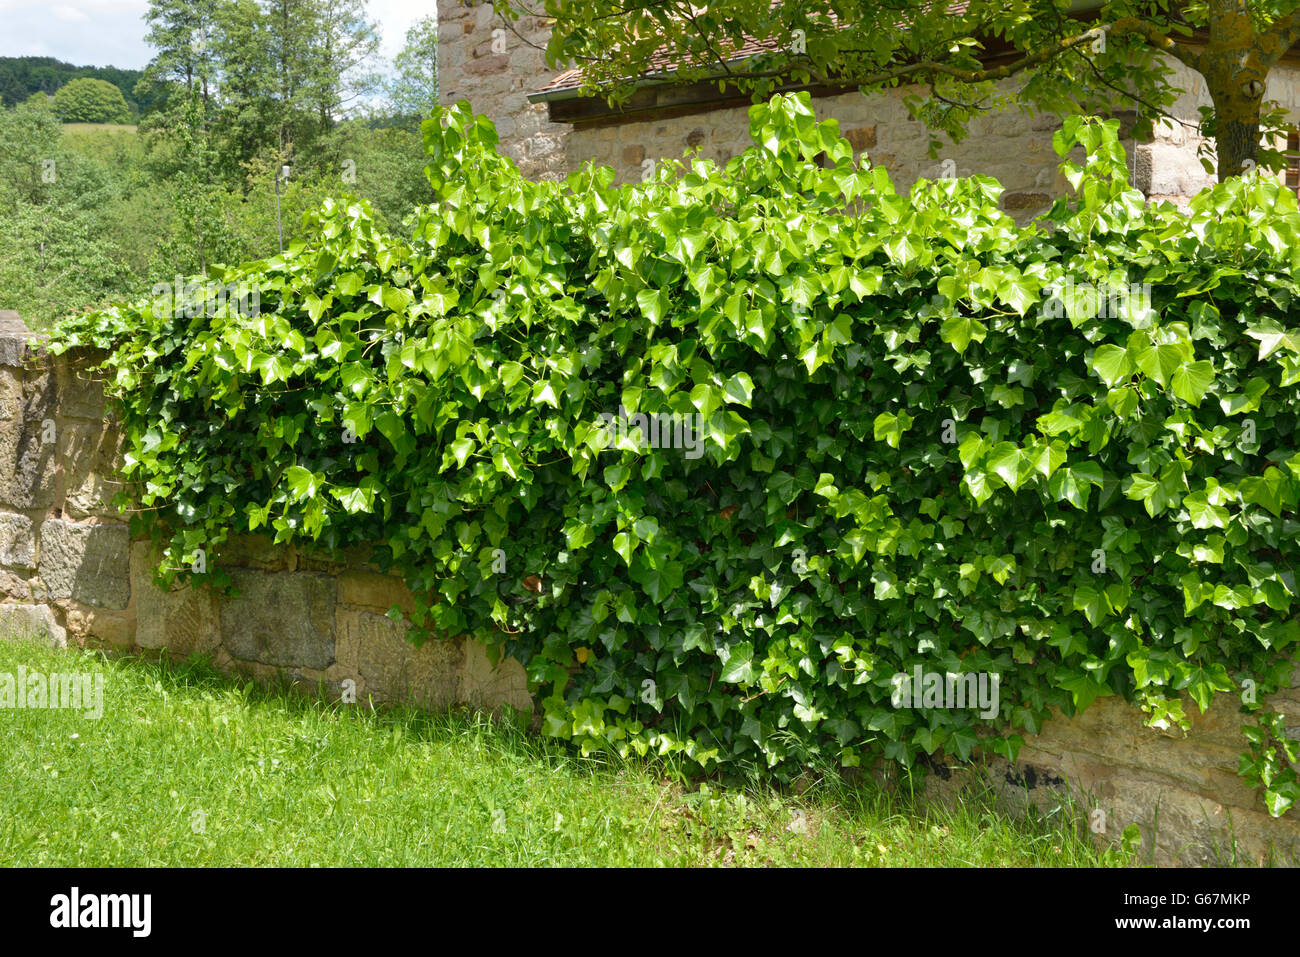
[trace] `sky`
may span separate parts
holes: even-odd
[[[142,69],[152,57],[152,50],[143,40],[146,29],[143,17],[149,7],[146,0],[22,0],[0,0],[0,56],[50,56],[78,66],[112,66],[128,69]],[[378,22],[382,39],[381,54],[389,60],[400,50],[407,28],[420,17],[436,15],[436,0],[368,0],[369,19]]]

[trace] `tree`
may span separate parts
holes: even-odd
[[[395,112],[408,116],[423,116],[437,103],[438,91],[437,52],[437,20],[432,17],[423,17],[408,28],[403,48],[394,59],[395,75],[386,86],[389,99]]]
[[[52,113],[26,102],[10,110],[0,110],[0,210],[14,204],[37,205],[49,198],[53,191],[51,183],[57,178],[57,157],[62,131],[59,121]]]
[[[959,141],[969,120],[1004,99],[994,84],[1015,76],[1024,80],[1012,99],[1022,108],[1061,113],[1137,109],[1137,135],[1146,135],[1179,94],[1170,58],[1204,77],[1213,106],[1202,129],[1216,140],[1219,179],[1262,165],[1277,167],[1278,151],[1261,147],[1261,134],[1276,132],[1283,111],[1262,99],[1270,71],[1300,39],[1300,0],[969,0],[886,0],[878,3],[838,0],[817,4],[763,0],[723,0],[696,8],[683,0],[544,0],[545,16],[555,19],[546,54],[550,62],[582,65],[585,90],[623,102],[640,76],[657,71],[661,82],[684,83],[711,80],[763,98],[783,83],[847,85],[868,94],[907,84],[922,84],[927,91],[907,98],[914,116]],[[513,23],[525,11],[520,0],[493,0],[497,10]],[[746,43],[764,50],[742,61],[737,52]]]
[[[54,94],[54,110],[65,122],[124,123],[130,119],[130,110],[120,89],[107,81],[86,77],[70,81]]]
[[[0,57],[0,104],[11,106],[24,101],[37,92],[52,94],[66,82],[83,77],[90,77],[108,81],[120,89],[132,109],[144,109],[152,104],[148,97],[142,99],[134,94],[133,88],[143,73],[138,70],[125,70],[113,67],[79,66],[52,58],[24,56],[20,57]]]
[[[380,82],[375,75],[361,71],[358,67],[373,58],[379,49],[380,39],[375,24],[367,19],[366,0],[316,0],[315,9],[317,20],[305,86],[315,106],[322,131],[332,128],[348,104],[375,88]]]
[[[209,84],[214,72],[211,49],[217,0],[150,0],[150,7],[144,18],[150,27],[145,40],[158,51],[146,69],[144,80],[150,83],[184,82],[187,94],[199,85],[206,110],[210,93]]]
[[[191,136],[207,134],[191,127],[195,119],[213,132],[214,172],[231,184],[241,180],[248,162],[291,164],[297,170],[303,163],[328,164],[317,144],[377,81],[359,69],[375,54],[379,43],[375,27],[366,17],[365,0],[205,0],[193,5],[181,0],[151,0],[149,42],[158,49],[145,74],[171,102],[147,127],[152,148],[166,163],[184,151],[169,142],[184,124]],[[196,115],[189,102],[190,93],[201,96],[201,109]]]

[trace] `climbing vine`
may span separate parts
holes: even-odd
[[[547,732],[591,750],[682,755],[702,769],[792,771],[810,761],[915,763],[921,754],[967,761],[979,750],[1014,757],[1025,733],[1111,694],[1137,702],[1157,728],[1187,727],[1187,701],[1204,710],[1217,693],[1240,705],[1249,737],[1242,767],[1279,815],[1300,795],[1285,730],[1261,703],[1290,679],[1295,644],[1300,336],[1295,327],[1300,215],[1293,196],[1266,175],[1228,179],[1180,211],[1130,190],[1114,123],[1068,120],[1055,140],[1071,190],[1037,225],[1020,227],[998,208],[1000,185],[985,177],[922,182],[904,197],[795,95],[752,108],[753,146],[721,169],[704,159],[664,165],[650,182],[614,187],[612,170],[588,167],[561,182],[529,182],[497,151],[494,127],[462,104],[424,123],[436,202],[421,211],[408,238],[381,233],[363,202],[326,204],[285,255],[216,272],[206,284],[66,320],[54,347],[97,346],[122,417],[131,498],[166,548],[161,574],[224,584],[220,548],[230,535],[257,532],[337,550],[364,543],[420,597],[411,635],[480,633],[526,665]],[[923,674],[996,677],[990,706],[941,707],[907,676]],[[258,308],[220,289],[255,289]]]

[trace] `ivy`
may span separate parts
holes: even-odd
[[[1156,727],[1188,726],[1183,693],[1200,709],[1227,693],[1256,715],[1242,769],[1279,814],[1295,799],[1294,748],[1255,703],[1289,681],[1295,645],[1300,337],[1291,327],[1300,265],[1300,214],[1289,191],[1268,176],[1233,177],[1178,210],[1129,189],[1116,124],[1068,119],[1054,143],[1074,191],[1037,224],[1020,228],[998,208],[1001,186],[985,177],[921,183],[902,197],[882,169],[856,165],[850,145],[797,94],[751,109],[754,146],[720,169],[705,159],[665,165],[648,183],[614,187],[611,169],[587,167],[561,182],[529,182],[497,151],[494,127],[461,104],[423,124],[435,201],[401,238],[378,231],[364,202],[327,203],[284,256],[218,271],[210,281],[257,289],[260,312],[226,301],[197,313],[143,300],[66,320],[54,347],[97,346],[125,427],[126,477],[166,552],[161,574],[224,584],[219,555],[227,536],[257,531],[334,550],[365,544],[419,596],[412,634],[483,634],[526,666],[549,732],[590,750],[681,755],[703,770],[765,768],[782,777],[825,757],[847,765],[993,752],[1011,757],[1056,709],[1070,716],[1104,695],[1134,700]],[[915,670],[999,676],[996,712],[983,718],[975,708],[894,707],[896,676]]]

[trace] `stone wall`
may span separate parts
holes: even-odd
[[[1140,710],[1116,697],[1100,698],[1075,719],[1054,715],[1037,735],[1028,735],[1014,766],[996,756],[977,772],[942,769],[926,790],[934,797],[950,801],[966,786],[989,787],[1011,807],[1030,803],[1044,813],[1060,807],[1066,795],[1085,814],[1100,840],[1116,844],[1127,825],[1138,824],[1142,834],[1141,862],[1198,866],[1300,866],[1300,824],[1295,811],[1280,819],[1269,817],[1261,794],[1235,772],[1246,743],[1240,728],[1247,720],[1232,699],[1218,694],[1205,714],[1184,695],[1183,707],[1191,722],[1190,731],[1161,731],[1144,726]],[[1286,715],[1289,735],[1300,738],[1300,673],[1294,673],[1290,688],[1272,697],[1265,704]]]
[[[59,646],[74,643],[123,651],[210,655],[218,669],[264,679],[282,675],[337,692],[355,692],[357,702],[409,702],[440,708],[458,705],[532,707],[522,666],[509,659],[494,668],[482,643],[465,638],[430,640],[418,649],[405,641],[406,626],[385,616],[394,604],[410,611],[413,599],[401,580],[369,568],[360,554],[337,560],[313,555],[254,536],[233,539],[219,557],[240,592],[237,597],[218,596],[205,588],[178,587],[166,593],[154,584],[152,544],[132,538],[127,520],[110,504],[117,489],[118,442],[99,386],[84,374],[87,355],[71,353],[55,358],[28,342],[28,331],[14,313],[0,313],[0,633],[40,633]]]
[[[749,146],[747,107],[729,107],[691,115],[576,127],[548,121],[545,103],[530,104],[525,95],[542,89],[559,71],[547,67],[541,51],[550,32],[544,19],[526,17],[514,24],[514,31],[492,13],[491,4],[442,0],[438,3],[440,98],[447,105],[467,98],[477,112],[485,113],[498,125],[503,152],[516,160],[526,178],[558,179],[589,161],[614,168],[619,183],[641,180],[663,158],[679,158],[690,148],[720,164]],[[989,175],[1004,185],[1003,209],[1022,222],[1044,211],[1066,188],[1052,144],[1052,134],[1061,124],[1055,116],[1029,116],[1012,109],[987,114],[974,120],[963,143],[945,145],[934,159],[928,155],[929,137],[922,124],[909,117],[903,97],[921,91],[913,86],[866,98],[857,92],[814,98],[818,119],[836,118],[857,152],[889,170],[896,188],[905,192],[921,177]],[[1215,178],[1204,170],[1196,152],[1204,141],[1196,131],[1199,106],[1210,103],[1202,78],[1172,59],[1173,83],[1186,91],[1169,109],[1181,122],[1162,121],[1149,143],[1126,142],[1133,182],[1152,199],[1183,203]],[[1274,69],[1266,91],[1300,121],[1300,69],[1285,62]],[[1016,88],[1015,79],[1003,83],[1004,91]]]
[[[1054,199],[1068,191],[1051,139],[1062,124],[1057,116],[1026,114],[1012,108],[979,116],[968,125],[969,136],[958,144],[945,143],[935,158],[929,156],[929,132],[907,112],[903,98],[921,91],[911,86],[868,97],[856,92],[813,98],[814,110],[819,120],[836,119],[861,161],[863,155],[889,171],[896,189],[905,193],[921,177],[986,175],[1003,184],[1002,208],[1020,222],[1046,211]],[[751,144],[746,107],[735,107],[687,116],[573,129],[564,141],[567,167],[574,170],[587,161],[614,167],[619,183],[639,180],[650,168],[646,161],[679,156],[693,148],[721,165]],[[1131,117],[1121,116],[1121,138],[1128,155],[1131,181],[1152,200],[1169,200],[1181,205],[1216,179],[1203,168],[1197,152],[1206,141],[1197,133],[1198,107],[1210,103],[1203,79],[1176,61],[1171,61],[1174,84],[1186,90],[1169,109],[1181,122],[1161,121],[1150,141],[1135,143],[1131,138]],[[1285,105],[1300,121],[1300,69],[1282,64],[1271,75],[1267,95]],[[1004,93],[1016,88],[1015,80],[1001,83]]]
[[[905,192],[921,177],[988,175],[997,178],[1005,188],[1003,206],[1022,219],[1045,210],[1067,185],[1057,170],[1059,160],[1052,148],[1052,133],[1061,126],[1057,117],[1027,117],[1011,110],[980,118],[971,126],[971,136],[958,146],[950,146],[933,158],[928,155],[929,131],[909,114],[902,100],[911,90],[904,88],[868,98],[857,92],[814,98],[813,107],[819,121],[834,118],[861,162],[865,153],[872,164],[886,167],[897,190]],[[650,163],[698,148],[700,155],[721,165],[753,144],[749,134],[748,107],[731,107],[706,113],[641,122],[576,129],[565,139],[567,163],[573,169],[588,161],[613,167],[620,182],[636,181],[652,171]]]
[[[464,3],[459,0],[437,0],[439,100],[448,106],[467,98],[476,112],[488,115],[498,127],[501,152],[516,161],[525,177],[535,180],[563,178],[571,170],[563,147],[570,127],[550,122],[545,104],[530,104],[525,96],[547,82],[553,72],[546,65],[542,52],[550,31],[542,18],[524,17],[510,25],[493,15],[491,3]]]
[[[182,586],[166,592],[153,585],[151,545],[134,539],[112,502],[119,446],[99,386],[86,375],[87,355],[49,356],[13,313],[0,313],[0,634],[39,633],[58,645],[72,644],[132,652],[211,655],[219,669],[264,679],[288,676],[337,694],[351,681],[359,701],[407,701],[438,709],[458,705],[531,707],[522,666],[509,659],[494,668],[481,644],[468,638],[430,640],[417,650],[405,641],[405,628],[384,614],[394,605],[409,611],[413,599],[401,581],[367,566],[361,551],[333,557],[314,555],[252,536],[233,539],[218,558],[240,591],[235,598]],[[1115,698],[1101,699],[1077,719],[1056,718],[1028,740],[1015,766],[994,759],[981,773],[1005,797],[1051,809],[1069,793],[1086,810],[1106,813],[1100,839],[1114,841],[1128,824],[1139,823],[1151,858],[1159,863],[1295,863],[1300,846],[1300,821],[1269,819],[1260,795],[1236,775],[1237,756],[1244,748],[1237,709],[1220,697],[1205,717],[1187,700],[1192,732],[1167,734],[1146,728],[1137,709]],[[973,773],[940,770],[932,795],[948,799]],[[1269,703],[1300,725],[1300,694],[1288,690]]]

